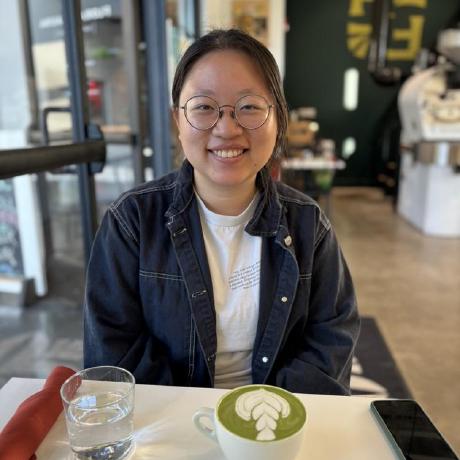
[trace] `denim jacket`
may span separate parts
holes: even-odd
[[[193,168],[186,160],[180,170],[127,192],[111,205],[104,217],[95,239],[88,268],[84,320],[84,366],[115,365],[128,369],[135,375],[137,383],[209,387],[213,386],[217,342],[216,335],[216,314],[213,302],[213,291],[193,185]],[[259,317],[253,350],[252,365],[252,383],[266,383],[303,393],[348,394],[352,357],[359,330],[359,320],[351,278],[330,223],[315,202],[303,194],[281,183],[274,183],[263,169],[257,177],[257,185],[262,194],[253,217],[245,229],[249,234],[262,237]]]

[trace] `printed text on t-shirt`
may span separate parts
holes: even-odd
[[[229,278],[229,285],[232,290],[241,289],[239,288],[247,289],[258,284],[260,279],[260,261],[259,261],[249,266],[244,267],[234,271]]]

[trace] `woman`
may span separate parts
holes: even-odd
[[[287,110],[277,66],[270,52],[256,40],[238,30],[218,31],[200,37],[185,53],[177,67],[172,90],[174,116],[186,159],[180,170],[127,192],[111,205],[104,218],[95,240],[88,270],[85,315],[84,366],[117,365],[133,372],[138,383],[228,388],[251,383],[266,383],[305,393],[348,394],[352,356],[359,329],[359,321],[351,278],[330,224],[315,202],[301,193],[270,179],[268,169],[271,159],[282,153],[287,123]]]

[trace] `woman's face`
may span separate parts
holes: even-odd
[[[276,115],[272,106],[267,121],[260,127],[251,131],[241,127],[231,115],[232,108],[227,107],[223,109],[224,114],[213,128],[205,131],[199,130],[191,126],[185,117],[184,110],[180,108],[175,114],[181,143],[186,157],[194,167],[195,183],[202,190],[233,189],[248,186],[254,187],[256,175],[270,159],[275,145],[277,132]],[[258,68],[245,53],[233,50],[212,51],[203,56],[195,63],[187,76],[180,95],[179,106],[183,106],[191,98],[198,95],[206,95],[218,102],[219,106],[228,105],[234,106],[241,97],[247,95],[263,96],[273,106],[274,101]]]

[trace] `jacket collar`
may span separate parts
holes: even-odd
[[[173,220],[176,215],[184,212],[191,202],[194,197],[193,180],[193,166],[185,159],[177,173],[176,178],[176,183],[174,189],[173,200],[166,212],[165,216],[172,220]]]
[[[267,169],[263,168],[258,174],[256,180],[256,184],[260,192],[261,197],[252,218],[246,227],[246,231],[250,234],[256,236],[275,236],[279,228],[283,211],[274,182],[271,178]],[[193,184],[193,168],[189,161],[185,159],[177,174],[173,200],[165,214],[172,221],[176,215],[184,212],[195,198]]]

